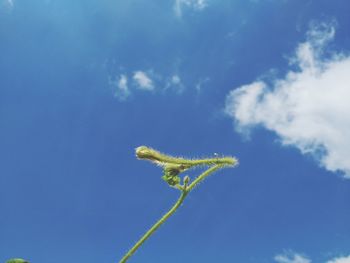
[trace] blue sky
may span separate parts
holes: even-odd
[[[350,180],[349,142],[350,122],[350,33],[349,3],[345,1],[258,0],[244,1],[182,0],[135,1],[89,0],[64,1],[48,0],[0,0],[0,263],[11,257],[24,257],[33,263],[84,262],[117,262],[147,228],[151,226],[178,197],[178,192],[168,187],[161,179],[161,170],[146,162],[136,160],[134,150],[137,146],[146,145],[170,154],[191,157],[212,156],[216,153],[235,156],[241,161],[238,167],[221,171],[210,178],[191,194],[177,213],[131,258],[129,262],[169,262],[346,263],[350,262]]]

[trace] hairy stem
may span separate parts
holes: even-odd
[[[125,255],[120,261],[119,263],[125,263],[136,251],[159,227],[173,214],[174,214],[179,207],[180,207],[188,193],[188,191],[187,190],[183,190],[178,200],[177,201],[169,211],[159,220],[144,234],[141,238]]]
[[[238,160],[232,157],[209,158],[203,159],[186,159],[179,157],[173,157],[162,153],[146,146],[141,146],[135,149],[137,158],[150,161],[163,167],[164,171],[163,179],[171,186],[181,191],[181,195],[177,201],[168,212],[149,229],[140,239],[124,256],[118,263],[125,263],[137,250],[170,216],[174,214],[181,205],[188,194],[200,183],[210,175],[221,168],[230,167],[234,166],[238,164]],[[182,186],[180,183],[180,179],[177,175],[189,169],[198,166],[211,166],[208,169],[195,178],[193,182],[189,184],[190,177],[186,176],[184,177]]]
[[[144,159],[156,163],[160,165],[169,164],[174,164],[183,165],[188,168],[195,166],[207,166],[216,165],[233,166],[237,164],[237,159],[230,157],[211,158],[197,159],[186,159],[179,157],[173,157],[162,153],[149,147],[141,146],[136,149],[136,154],[139,159]]]
[[[189,192],[197,185],[205,179],[210,175],[219,169],[224,167],[224,165],[216,165],[211,167],[198,176],[187,188],[188,192]]]

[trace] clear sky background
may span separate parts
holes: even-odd
[[[220,171],[206,181],[188,197],[181,208],[141,249],[129,262],[157,262],[324,263],[350,263],[350,56],[350,2],[345,0],[221,0],[158,0],[154,1],[76,0],[0,0],[0,263],[11,257],[23,257],[34,263],[85,262],[117,262],[133,244],[177,199],[179,193],[161,180],[161,170],[147,162],[135,160],[134,148],[144,144],[170,154],[191,157],[205,157],[217,154],[236,156],[241,162],[237,168]]]

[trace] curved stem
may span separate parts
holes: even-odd
[[[213,166],[208,169],[201,174],[187,187],[187,191],[189,192],[197,185],[205,179],[210,175],[219,169],[224,167],[224,165],[216,165],[214,166]]]
[[[192,183],[188,185],[189,181],[189,177],[185,176],[183,185],[178,183],[171,186],[181,191],[180,197],[167,213],[156,222],[123,257],[118,263],[125,263],[137,250],[171,215],[175,213],[178,208],[179,208],[190,191],[211,174],[221,168],[238,165],[238,160],[232,157],[211,158],[203,159],[194,159],[190,160],[182,158],[178,158],[163,154],[151,148],[145,146],[136,147],[136,156],[140,159],[148,160],[161,166],[163,166],[165,174],[171,172],[176,176],[180,173],[195,166],[212,166],[198,176]],[[173,169],[173,171],[169,170]]]
[[[225,166],[223,165],[216,165],[208,169],[200,175],[189,185],[185,184],[181,189],[182,193],[177,201],[169,211],[159,220],[143,235],[140,239],[125,255],[120,261],[119,263],[125,263],[136,251],[161,225],[173,214],[176,212],[176,211],[181,205],[188,194],[195,186],[206,178],[211,174],[217,170]]]
[[[169,211],[159,220],[144,234],[141,238],[125,255],[120,261],[119,263],[125,263],[136,251],[159,227],[173,214],[174,214],[183,202],[188,193],[188,191],[187,190],[183,190],[178,200],[177,201]]]

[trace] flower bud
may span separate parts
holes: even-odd
[[[136,153],[137,158],[142,159],[150,160],[151,161],[156,162],[160,162],[161,154],[158,152],[157,151],[145,146],[139,146],[141,147],[137,147],[135,151]]]

